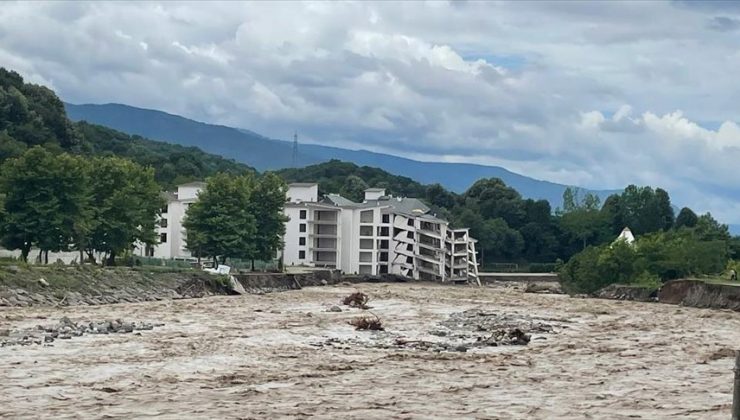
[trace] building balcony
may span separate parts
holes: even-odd
[[[457,256],[466,256],[468,255],[470,251],[466,249],[464,250],[456,250],[458,251],[452,250],[446,250],[446,254],[448,255]]]
[[[309,232],[308,235],[310,237],[317,238],[338,239],[339,239],[339,235],[336,233],[315,233]]]
[[[427,243],[421,242],[417,242],[418,246],[427,249],[442,253],[442,252],[446,252],[445,251],[442,247]]]
[[[414,252],[413,250],[408,250],[404,244],[402,244],[398,246],[394,250],[395,253],[401,255],[413,257],[415,253]]]
[[[339,221],[335,220],[321,220],[309,219],[304,221],[307,222],[305,223],[316,225],[337,225]]]
[[[469,267],[469,263],[467,262],[460,262],[456,263],[449,264],[449,263],[446,264],[447,266],[452,268],[453,269],[466,269]]]
[[[309,244],[308,249],[315,252],[329,252],[336,253],[338,248],[334,247],[318,247],[310,245]]]
[[[400,261],[394,261],[391,263],[393,266],[397,266],[403,268],[401,269],[413,270],[414,268],[413,264],[408,263],[404,260]]]
[[[436,276],[440,276],[440,273],[438,269],[436,269],[429,267],[419,265],[417,268],[418,271],[430,274]]]
[[[413,255],[418,259],[424,261],[437,265],[442,265],[444,262],[434,257],[421,254],[417,254]]]
[[[393,239],[397,242],[399,242],[407,244],[414,244],[415,240],[411,238],[408,238],[406,232],[402,232]]]
[[[411,225],[410,226],[408,221],[414,219],[409,219],[405,217],[396,217],[393,222],[393,226],[396,228],[408,230],[414,230],[413,220]]]
[[[436,238],[441,240],[442,239],[442,235],[440,231],[436,231],[424,229],[417,229],[416,231],[417,233]]]

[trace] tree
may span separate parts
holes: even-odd
[[[714,241],[716,240],[728,242],[731,237],[728,225],[719,223],[709,212],[698,217],[696,225],[694,229],[699,238],[704,241]]]
[[[346,178],[342,187],[340,191],[340,194],[351,200],[361,202],[364,198],[364,191],[368,188],[368,184],[364,180],[358,176],[354,175],[351,175]]]
[[[452,209],[455,205],[456,198],[454,194],[446,190],[443,186],[438,183],[431,185],[427,187],[426,192],[426,198],[427,202],[433,206],[436,206],[441,208]]]
[[[283,213],[283,207],[286,201],[287,186],[283,180],[273,172],[266,172],[257,182],[251,198],[250,210],[256,221],[256,249],[252,261],[252,270],[254,270],[254,258],[266,261],[272,260],[283,246],[283,237],[285,233],[285,223],[288,219]]]
[[[679,228],[683,227],[692,228],[696,226],[698,222],[698,217],[689,207],[683,207],[680,211],[675,221],[675,227]]]
[[[512,188],[507,186],[501,179],[495,178],[482,179],[474,183],[464,194],[464,198],[476,200],[482,216],[486,219],[493,219],[500,218],[504,220],[509,227],[517,228],[522,226],[525,221],[526,216],[522,199],[518,192]]]
[[[558,214],[565,214],[579,210],[599,210],[601,206],[601,200],[598,195],[590,192],[585,192],[581,189],[576,187],[566,187],[563,193],[563,206],[562,210],[558,210]]]
[[[252,213],[252,196],[255,189],[255,180],[252,174],[236,176],[221,173],[208,178],[206,187],[198,196],[198,201],[192,204],[187,211],[183,224],[187,232],[186,242],[188,249],[201,255],[212,258],[216,262],[221,258],[221,263],[225,263],[227,258],[236,258],[253,259],[256,254],[257,221]]]
[[[596,244],[603,241],[608,231],[607,221],[604,214],[600,210],[600,198],[593,193],[587,193],[581,197],[580,189],[577,188],[567,187],[563,194],[563,210],[559,211],[560,219],[560,225],[564,233],[572,238],[576,239],[582,244],[581,249],[585,249],[588,244]]]
[[[511,261],[519,258],[524,248],[524,240],[520,232],[509,227],[505,220],[501,218],[487,220],[483,223],[480,242],[487,258],[486,262],[499,261]]]
[[[2,230],[2,243],[7,249],[21,249],[21,258],[26,261],[32,246],[38,246],[48,260],[48,251],[66,251],[80,234],[85,234],[85,221],[89,216],[90,198],[85,168],[81,160],[67,154],[54,155],[37,146],[24,153],[21,157],[9,160],[3,165],[0,180],[0,188],[5,193]]]
[[[603,242],[606,238],[608,229],[604,215],[599,210],[582,208],[578,208],[562,215],[560,219],[560,226],[565,233],[578,240],[582,245],[581,249],[585,249],[590,244],[597,244]]]
[[[89,228],[91,232],[90,239],[85,246],[89,256],[93,259],[93,251],[105,252],[108,256],[106,264],[115,266],[116,256],[132,248],[135,243],[156,244],[158,239],[155,232],[158,217],[164,204],[159,187],[155,181],[153,168],[149,167],[145,168],[128,160],[115,157],[95,158],[91,164],[92,193],[94,205],[92,218]]]
[[[674,216],[668,193],[664,190],[659,188],[654,190],[650,187],[638,187],[634,185],[629,185],[620,196],[620,207],[621,217],[626,225],[637,235],[665,230],[672,227],[674,220]]]
[[[614,194],[607,197],[601,210],[608,232],[612,236],[617,236],[627,225],[624,219],[624,212],[621,201],[621,196],[617,194]]]

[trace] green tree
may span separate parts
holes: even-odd
[[[698,222],[698,216],[691,209],[687,207],[683,207],[676,218],[675,223],[675,227],[679,228],[683,227],[692,228],[696,226]]]
[[[454,194],[448,191],[440,184],[436,183],[431,185],[427,187],[426,192],[426,199],[428,203],[434,206],[442,208],[451,209],[455,206],[456,202],[456,198]]]
[[[351,200],[359,202],[363,201],[364,197],[364,191],[368,188],[368,184],[364,180],[358,176],[354,175],[349,175],[345,180],[340,191],[340,194]]]
[[[4,208],[4,222],[2,226],[2,244],[9,249],[20,249],[22,259],[26,261],[32,246],[38,246],[48,262],[48,251],[66,251],[79,235],[86,233],[85,222],[89,215],[90,198],[85,168],[81,160],[67,154],[54,155],[37,146],[24,153],[21,157],[9,160],[3,165],[0,180],[0,189],[5,193]]]
[[[604,214],[599,211],[594,209],[578,208],[562,215],[560,219],[560,224],[562,229],[566,234],[579,241],[581,245],[581,249],[585,249],[590,244],[594,245],[599,243],[604,242],[608,229]]]
[[[485,239],[485,243],[482,247],[482,261],[486,258],[485,262],[506,261],[512,261],[519,258],[524,248],[524,240],[520,232],[509,227],[505,220],[501,218],[487,220],[483,223],[481,236]]]
[[[624,219],[624,212],[622,208],[621,196],[617,194],[614,194],[607,197],[601,210],[608,233],[611,236],[617,236],[627,225]]]
[[[708,241],[712,241],[716,240],[723,241],[729,241],[731,237],[728,225],[719,223],[709,212],[698,217],[696,225],[694,229],[696,234],[701,240]]]
[[[221,173],[208,178],[206,188],[198,195],[198,201],[191,205],[187,211],[183,225],[187,232],[186,242],[188,249],[202,256],[213,258],[215,263],[219,257],[224,264],[227,258],[253,259],[256,255],[257,222],[252,211],[252,198],[255,187],[254,177],[250,174],[235,176]]]
[[[474,183],[464,194],[464,199],[471,199],[476,201],[481,214],[486,219],[493,219],[500,218],[504,220],[508,227],[517,228],[523,225],[526,215],[522,198],[518,192],[512,188],[507,186],[500,178],[491,178],[489,179],[482,179]]]
[[[288,219],[283,213],[283,207],[286,201],[287,186],[283,180],[273,172],[267,172],[258,180],[252,193],[250,210],[256,221],[256,250],[252,260],[252,270],[254,270],[254,258],[266,261],[274,259],[277,253],[283,246],[283,237],[285,233],[285,223]]]
[[[145,168],[128,160],[115,157],[95,158],[91,163],[90,175],[92,180],[93,216],[89,226],[91,233],[88,243],[84,245],[90,258],[93,259],[93,251],[105,252],[108,256],[106,264],[115,265],[116,257],[124,252],[132,249],[135,243],[156,244],[158,239],[155,232],[158,217],[164,204],[160,189],[155,181],[153,168],[149,167]]]
[[[625,224],[637,235],[665,230],[671,228],[674,220],[674,216],[668,193],[660,188],[654,190],[650,187],[638,187],[634,185],[629,185],[620,196],[620,207],[621,217]]]

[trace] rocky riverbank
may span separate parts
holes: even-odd
[[[0,268],[0,306],[57,306],[94,305],[190,298],[230,294],[231,288],[227,278],[198,271],[155,270],[144,268],[105,268],[85,266],[36,266],[30,267],[6,266]]]
[[[236,274],[231,278],[188,269],[168,269],[157,267],[122,267],[106,268],[90,266],[22,266],[0,266],[0,307],[95,305],[155,301],[169,299],[199,298],[213,295],[258,294],[299,289],[310,286],[334,285],[343,282],[357,283],[362,282],[395,282],[407,280],[397,276],[387,275],[371,277],[365,276],[342,276],[338,270],[313,270],[297,273],[256,273]]]

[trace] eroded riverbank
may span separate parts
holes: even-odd
[[[119,318],[165,324],[155,329],[134,334],[92,334],[54,342],[49,346],[37,345],[0,348],[0,418],[63,417],[266,418],[289,417],[440,418],[728,418],[731,400],[732,351],[740,342],[740,313],[645,303],[572,298],[562,295],[536,295],[505,287],[455,287],[426,284],[363,284],[302,289],[283,293],[93,306],[0,309],[0,329],[32,328],[68,316],[72,321]],[[539,326],[528,345],[470,346],[463,352],[450,347],[396,345],[400,337],[402,343],[474,343],[477,337],[495,333],[467,323],[466,310],[494,321],[518,322],[525,327]],[[364,311],[342,307],[342,312],[326,311],[356,289],[371,295],[370,311],[382,319],[386,332],[355,331],[347,322]]]

